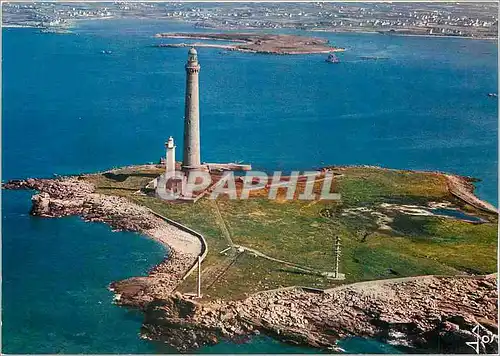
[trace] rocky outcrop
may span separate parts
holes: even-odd
[[[86,181],[80,177],[61,177],[53,179],[39,179],[31,178],[24,180],[12,180],[4,184],[2,188],[14,190],[25,189],[35,190],[47,193],[49,196],[61,199],[67,199],[84,196],[95,191],[94,185]]]
[[[95,186],[80,177],[63,177],[55,179],[31,179],[10,181],[2,186],[6,189],[30,189],[40,191],[32,197],[32,215],[46,217],[59,217],[73,215],[80,215],[87,221],[103,222],[110,225],[114,229],[141,232],[167,225],[163,220],[157,217],[144,207],[133,203],[126,198],[95,193]]]
[[[193,350],[205,345],[212,345],[217,343],[222,336],[230,337],[229,333],[224,335],[221,330],[216,327],[199,324],[192,318],[200,313],[203,306],[195,301],[184,298],[180,293],[176,293],[165,299],[157,299],[148,304],[145,314],[145,319],[141,332],[148,338],[162,341],[173,347],[180,352],[185,352]]]
[[[250,334],[256,331],[270,334],[284,341],[326,349],[336,349],[336,340],[351,336],[373,337],[381,339],[392,344],[443,353],[451,352],[466,353],[475,352],[464,343],[477,340],[472,330],[478,324],[483,325],[482,334],[492,336],[497,331],[497,294],[495,277],[483,278],[441,277],[419,277],[409,279],[363,283],[333,289],[323,293],[310,293],[297,288],[256,294],[241,301],[214,301],[201,304],[190,301],[179,295],[172,296],[167,300],[155,300],[147,306],[143,331],[149,338],[162,340],[182,350],[212,342],[219,337],[232,338]],[[480,346],[484,351],[496,352],[498,345],[497,341]],[[179,311],[179,305],[191,305],[183,308],[184,312]]]
[[[194,257],[190,254],[185,254],[171,249],[166,259],[162,262],[150,270],[147,276],[141,277],[134,277],[124,280],[111,283],[110,288],[116,295],[115,299],[116,303],[120,305],[143,309],[151,302],[156,299],[168,299],[175,289],[180,283],[184,275],[194,262]]]

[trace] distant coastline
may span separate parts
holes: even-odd
[[[350,34],[374,34],[403,37],[412,37],[435,38],[456,38],[461,39],[484,40],[498,40],[498,37],[479,37],[454,35],[438,34],[429,34],[407,33],[386,33],[379,31],[375,30],[371,31],[363,30],[352,30],[342,29],[338,30],[324,29],[310,29],[309,32],[339,33]]]
[[[408,33],[401,33],[377,30],[369,30],[342,28],[336,29],[320,29],[309,28],[305,29],[296,29],[306,33],[330,33],[353,34],[375,34],[405,37],[442,38],[458,38],[463,39],[497,41],[499,37],[483,36],[468,36],[448,34]],[[59,31],[70,30],[76,28],[78,24],[85,21],[114,20],[126,19],[126,17],[121,18],[114,16],[105,16],[103,17],[92,17],[67,20],[64,25],[42,26],[35,24],[1,23],[3,28],[31,28],[43,30],[49,30],[46,32],[57,33]],[[235,28],[223,26],[201,26],[186,20],[178,19],[169,19],[166,21],[179,22],[187,24],[191,24],[197,28],[224,31],[234,31]],[[263,31],[272,29],[260,28],[251,26],[243,27],[238,28],[239,31]],[[214,45],[196,44],[199,47],[208,47],[226,49],[222,46],[218,47]],[[158,47],[186,47],[189,45],[176,44],[178,45],[164,45]],[[194,39],[217,40],[216,38],[200,38],[191,37]],[[247,51],[239,49],[231,49],[243,52],[251,52],[258,53],[258,51]],[[337,52],[346,50],[342,48],[337,48],[331,52]],[[315,53],[329,53],[326,51],[321,51],[317,52],[309,52],[310,54]],[[161,20],[156,18],[148,18],[148,20]],[[291,54],[302,54],[306,52],[290,53]],[[224,41],[232,41],[225,39],[220,39]],[[186,37],[176,37],[179,38],[188,38]],[[236,39],[232,42],[238,42]]]

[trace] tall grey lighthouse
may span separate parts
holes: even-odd
[[[170,137],[165,144],[166,152],[166,157],[162,159],[165,163],[165,171],[158,177],[146,186],[150,189],[155,189],[155,193],[158,198],[165,200],[189,201],[194,202],[204,196],[204,194],[193,193],[192,189],[188,189],[188,179],[190,171],[204,171],[209,172],[224,170],[234,171],[237,170],[242,170],[246,171],[251,170],[251,165],[240,164],[236,163],[207,163],[201,164],[200,149],[199,97],[199,74],[200,66],[198,62],[197,51],[192,47],[188,53],[188,59],[185,65],[186,75],[184,134],[183,161],[181,167],[182,172],[178,170],[175,159],[175,152],[176,148],[173,137]]]
[[[183,160],[183,169],[187,170],[199,168],[201,164],[200,151],[200,138],[199,115],[199,76],[200,66],[198,62],[197,52],[194,48],[190,48],[188,55],[188,59],[185,66],[186,72],[185,114],[184,123],[184,137]]]

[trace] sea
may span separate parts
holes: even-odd
[[[393,168],[442,171],[477,177],[477,195],[497,206],[497,173],[498,99],[487,96],[498,91],[497,41],[481,40],[316,32],[314,36],[328,38],[333,45],[346,48],[338,64],[325,63],[325,55],[276,56],[222,51],[214,48],[200,48],[201,149],[203,162],[245,162],[260,170],[309,170],[325,165],[376,165]],[[172,31],[205,31],[183,22],[136,19],[77,22],[72,34],[50,34],[31,28],[2,28],[2,182],[9,179],[74,174],[158,161],[164,154],[164,142],[172,135],[180,148],[182,143],[186,48],[158,48],[153,45],[167,41],[153,37],[154,33]],[[127,232],[113,232],[104,224],[83,222],[79,217],[52,219],[29,216],[31,191],[2,191],[2,349],[4,353],[174,353],[165,345],[140,339],[141,313],[112,304],[113,294],[106,288],[112,281],[142,274],[164,258],[166,249],[144,236]],[[242,343],[225,342],[200,349],[197,353],[316,353],[313,349],[286,345],[263,335]],[[372,339],[350,338],[339,343],[349,353],[398,353],[399,349]],[[311,35],[300,30],[288,32]]]

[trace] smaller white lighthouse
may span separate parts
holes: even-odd
[[[175,159],[175,152],[176,146],[174,145],[174,141],[172,136],[170,136],[168,140],[165,144],[166,148],[166,174],[175,172],[175,164],[176,166]]]

